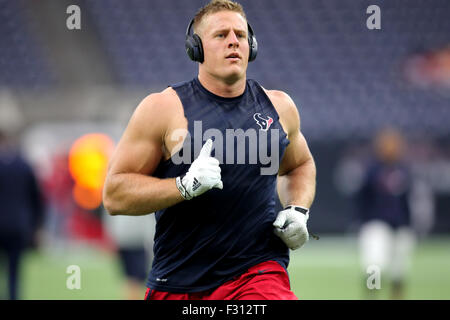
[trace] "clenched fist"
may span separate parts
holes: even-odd
[[[283,210],[279,212],[277,217],[273,224],[275,228],[274,233],[281,238],[288,247],[292,250],[298,249],[304,245],[309,239],[309,233],[307,227],[307,221],[309,217],[309,210],[298,206],[289,206]]]

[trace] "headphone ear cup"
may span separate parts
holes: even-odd
[[[197,61],[201,63],[203,63],[204,59],[204,55],[202,43],[201,39],[197,34],[193,34],[193,36],[192,36],[195,40],[197,51],[197,59],[194,61]]]
[[[250,50],[249,55],[249,62],[253,61],[256,59],[258,48],[258,46],[256,38],[254,35],[251,35],[251,37],[249,37],[249,46]]]
[[[186,38],[185,45],[186,51],[190,59],[196,62],[203,62],[203,52],[202,43],[200,38],[197,34],[191,35],[193,36],[187,35]]]
[[[186,52],[190,59],[194,61],[196,61],[196,51],[197,51],[196,47],[195,40],[192,36],[188,35],[186,37],[185,44]]]

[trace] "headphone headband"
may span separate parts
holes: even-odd
[[[196,61],[202,63],[204,59],[202,43],[200,37],[196,34],[190,35],[190,33],[194,23],[194,17],[190,22],[186,30],[186,38],[185,43],[186,51],[191,60]],[[257,47],[258,47],[255,35],[253,30],[251,26],[247,20],[248,32],[249,30],[248,39],[250,52],[249,53],[249,62],[255,60],[257,53]]]
[[[190,31],[194,23],[194,17],[190,22],[187,28],[186,33],[186,37],[190,35]]]

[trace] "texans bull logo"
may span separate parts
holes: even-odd
[[[263,131],[267,131],[273,122],[273,120],[271,117],[267,116],[267,119],[263,118],[260,113],[255,113],[254,116],[253,116],[256,122],[261,128]]]

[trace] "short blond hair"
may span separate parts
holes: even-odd
[[[211,0],[210,2],[198,10],[194,18],[194,22],[193,27],[195,31],[199,24],[205,16],[218,12],[223,11],[230,11],[235,12],[241,14],[244,19],[247,20],[245,13],[243,9],[242,5],[236,2],[228,0]]]

